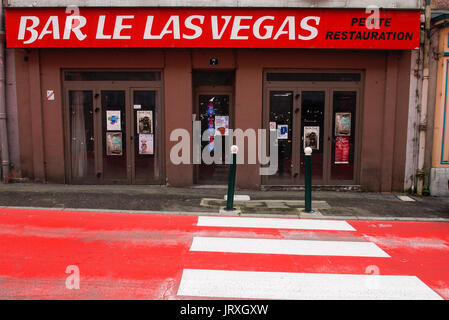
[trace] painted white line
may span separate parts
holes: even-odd
[[[250,201],[250,196],[248,195],[234,195],[234,201]],[[224,195],[224,200],[227,200],[227,195]]]
[[[412,276],[366,275],[342,274],[285,273],[272,272],[234,271],[210,270],[202,270],[184,269],[177,295],[181,296],[231,298],[244,299],[270,299],[293,300],[390,300],[441,300],[441,297],[416,277]]]
[[[238,238],[212,237],[194,237],[191,246],[190,251],[216,252],[243,253],[269,254],[306,255],[329,256],[374,257],[391,257],[375,244],[370,242],[331,241],[301,240],[262,239]]]
[[[345,221],[333,220],[323,220],[301,219],[264,218],[229,217],[221,217],[199,216],[197,225],[200,226],[227,227],[258,228],[292,229],[313,230],[345,231],[356,231],[350,224]]]
[[[398,198],[399,199],[406,202],[414,202],[416,201],[412,198],[408,196],[397,196]]]

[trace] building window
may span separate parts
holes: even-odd
[[[153,71],[144,71],[142,72],[136,71],[78,71],[64,71],[64,77],[65,81],[161,81],[161,72]]]
[[[357,82],[361,81],[361,73],[293,73],[269,72],[266,76],[268,81],[296,81],[319,82]]]

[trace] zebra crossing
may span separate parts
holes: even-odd
[[[443,299],[415,275],[393,275],[311,272],[289,272],[238,270],[222,270],[218,264],[216,269],[188,268],[183,270],[177,294],[180,297],[253,299],[311,300],[342,300],[349,299],[378,300],[414,300]],[[347,241],[340,233],[357,231],[348,221],[269,218],[215,217],[199,216],[196,226],[204,228],[213,227],[218,236],[194,236],[189,249],[190,253],[201,252],[211,253],[210,259],[214,260],[214,254],[223,253],[236,253],[248,255],[273,255],[273,264],[276,264],[276,256],[287,255],[293,258],[307,256],[390,259],[390,255],[374,243],[361,238]],[[219,232],[228,228],[277,229],[322,232],[337,232],[333,240],[281,239],[254,237],[222,237]]]

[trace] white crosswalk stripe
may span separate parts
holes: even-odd
[[[414,300],[443,299],[417,277],[408,275],[348,274],[250,271],[232,270],[222,270],[217,266],[218,270],[192,269],[184,269],[178,291],[178,296],[213,298],[304,300],[343,300],[347,299],[382,300]],[[347,221],[269,218],[213,217],[200,216],[197,223],[198,227],[218,227],[222,230],[228,228],[255,228],[323,231],[330,232],[335,231],[335,241],[281,239],[247,238],[214,236],[194,236],[190,249],[191,252],[210,252],[252,254],[273,254],[332,257],[353,257],[389,259],[390,255],[375,244],[361,238],[360,241],[342,241],[341,232],[351,232],[356,231]]]
[[[346,274],[320,274],[238,271],[208,270],[197,270],[185,269],[183,273],[178,293],[181,296],[215,297],[249,299],[316,300],[354,300],[358,299],[369,300],[379,299],[388,300],[418,300],[441,299],[441,297],[424,284],[421,280],[413,276],[356,275]]]
[[[304,240],[261,239],[236,238],[214,237],[194,237],[190,251],[230,252],[235,253],[283,254],[296,255],[340,256],[361,257],[389,257],[389,255],[373,243],[369,242],[341,241],[326,241]]]
[[[333,220],[323,220],[301,219],[264,218],[229,217],[199,216],[197,225],[200,226],[223,227],[257,228],[289,229],[308,230],[319,230],[342,231],[356,231],[350,224],[345,221]]]

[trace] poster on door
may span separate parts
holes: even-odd
[[[335,137],[335,164],[349,164],[349,137],[345,136],[341,136],[343,137]]]
[[[229,116],[215,116],[215,135],[229,136]]]
[[[137,124],[138,124],[137,128],[138,134],[153,134],[153,111],[149,111],[145,110],[147,111],[137,111]]]
[[[215,121],[214,114],[215,116],[214,101],[215,97],[213,97],[213,98],[209,100],[207,107],[208,123],[209,141],[208,148],[209,151],[214,151],[215,147],[214,141],[215,129]]]
[[[350,136],[351,134],[351,113],[346,113],[340,112],[342,113],[336,113],[335,116],[335,136]]]
[[[121,131],[121,119],[120,110],[107,110],[106,112],[107,130],[110,131]]]
[[[153,149],[154,143],[154,138],[153,134],[139,134],[139,154],[142,155],[153,155],[154,153],[154,147]]]
[[[106,135],[106,152],[108,156],[121,156],[123,155],[122,142],[122,133],[120,132],[107,132]]]
[[[314,150],[319,150],[320,145],[319,147],[320,127],[318,126],[304,126],[304,148],[310,147]]]
[[[288,138],[288,125],[278,125],[278,127],[277,136],[278,140],[287,140]]]

